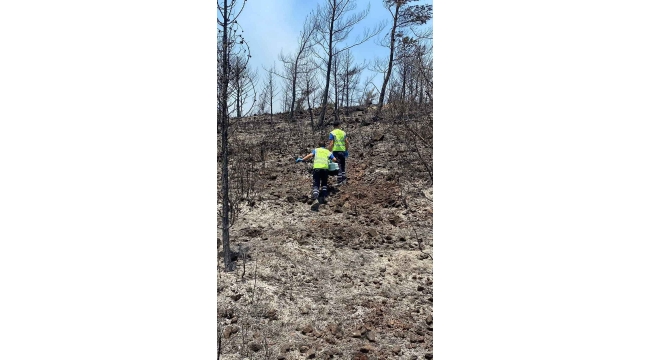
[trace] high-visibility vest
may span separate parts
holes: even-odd
[[[332,150],[333,151],[346,151],[345,144],[345,132],[339,129],[334,129],[330,134],[334,136],[334,144]]]
[[[316,149],[315,150],[315,154],[313,164],[313,168],[316,169],[328,169],[329,165],[329,161],[330,151],[324,148],[318,148]]]

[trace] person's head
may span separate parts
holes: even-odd
[[[318,147],[325,147],[326,145],[326,144],[325,140],[319,140],[318,143]]]
[[[333,129],[339,128],[341,124],[340,123],[339,121],[334,121],[332,124]]]

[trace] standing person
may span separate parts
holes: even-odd
[[[333,123],[334,128],[329,135],[329,141],[328,150],[332,151],[334,156],[337,160],[339,164],[339,170],[337,178],[337,184],[341,184],[348,179],[345,172],[346,168],[345,164],[345,160],[348,156],[349,143],[345,132],[340,129],[340,123],[337,121]]]
[[[325,141],[319,141],[318,145],[319,147],[314,150],[303,158],[297,158],[296,163],[314,158],[313,167],[313,176],[312,199],[319,197],[319,188],[320,190],[320,197],[321,203],[327,195],[328,190],[327,186],[329,166],[329,161],[337,162],[337,160],[329,150],[325,146]]]

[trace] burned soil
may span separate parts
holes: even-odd
[[[237,266],[234,272],[224,272],[220,252],[218,282],[218,311],[220,355],[224,359],[430,359],[432,350],[432,190],[429,173],[431,164],[430,149],[415,148],[418,144],[410,139],[430,129],[430,115],[413,116],[407,130],[388,121],[372,121],[368,110],[362,108],[349,111],[341,126],[350,138],[350,155],[347,161],[348,183],[334,189],[323,205],[309,199],[311,184],[310,163],[295,163],[295,157],[306,155],[332,128],[312,132],[310,118],[304,115],[294,122],[275,114],[272,122],[267,115],[240,119],[233,130],[230,158],[232,173],[230,185],[236,194],[237,210],[231,233],[231,246]]]

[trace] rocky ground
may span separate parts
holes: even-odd
[[[247,174],[248,184],[239,191],[246,195],[231,231],[231,248],[235,251],[237,270],[225,273],[220,253],[218,281],[218,303],[221,355],[222,359],[428,359],[432,358],[432,188],[428,176],[414,176],[412,169],[403,166],[405,155],[413,152],[394,135],[387,123],[369,121],[369,114],[362,108],[346,117],[342,128],[349,134],[351,146],[348,162],[348,183],[335,189],[325,205],[309,200],[311,163],[295,165],[294,158],[307,154],[320,134],[311,135],[309,119],[303,115],[297,124],[275,116],[272,124],[267,117],[251,117],[240,122],[234,135],[232,155],[234,174]],[[253,171],[243,172],[244,164],[249,164]]]

